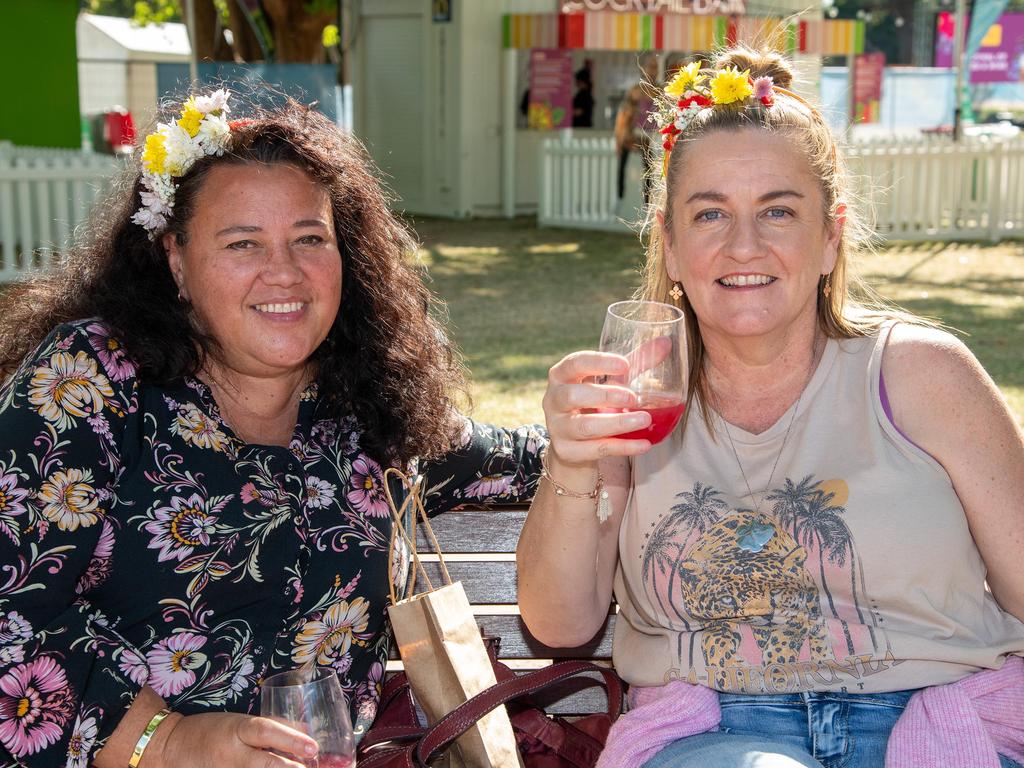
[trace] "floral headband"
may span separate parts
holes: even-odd
[[[229,141],[231,126],[227,121],[229,90],[220,89],[208,95],[189,97],[184,103],[178,120],[169,124],[159,123],[156,131],[147,135],[141,156],[142,172],[141,182],[145,189],[140,192],[141,206],[130,220],[146,229],[151,240],[155,239],[166,227],[173,210],[177,179],[185,175],[198,160],[205,156],[223,154]]]
[[[721,107],[742,108],[751,97],[768,108],[774,104],[774,94],[781,93],[795,99],[813,112],[814,108],[802,98],[787,89],[774,85],[772,77],[764,76],[752,79],[747,71],[741,72],[733,67],[717,71],[713,76],[701,72],[701,61],[696,61],[679,69],[673,78],[666,86],[650,119],[655,122],[664,138],[663,176],[667,174],[670,154],[678,137],[703,109]]]

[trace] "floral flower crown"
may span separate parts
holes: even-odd
[[[184,103],[178,120],[170,124],[158,123],[157,130],[147,135],[141,157],[142,172],[141,181],[145,189],[140,192],[141,206],[132,217],[131,221],[147,230],[151,240],[155,239],[166,227],[173,210],[177,179],[187,174],[196,161],[205,156],[223,154],[229,141],[231,126],[227,121],[229,90],[219,89],[208,95],[191,96]]]
[[[752,79],[747,71],[741,72],[734,67],[725,68],[710,75],[701,71],[702,62],[696,61],[679,69],[673,78],[666,86],[650,119],[655,122],[664,139],[663,175],[667,172],[669,157],[678,137],[702,110],[708,108],[729,108],[742,109],[751,98],[768,108],[774,104],[774,93],[783,93],[810,107],[803,99],[786,89],[774,85],[772,77],[765,76]]]

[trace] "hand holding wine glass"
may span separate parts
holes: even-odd
[[[636,404],[620,411],[645,411],[652,417],[649,426],[620,434],[622,439],[648,439],[653,445],[666,438],[675,428],[684,413],[687,392],[685,323],[682,311],[668,304],[645,301],[625,301],[612,304],[607,310],[600,345],[601,351],[622,355],[629,363],[628,373],[607,378],[605,383],[625,386],[636,394]]]
[[[307,734],[316,740],[319,750],[317,757],[305,760],[304,764],[310,768],[354,768],[356,750],[347,701],[334,670],[323,667],[305,667],[273,675],[265,679],[261,691],[260,715],[280,721]]]

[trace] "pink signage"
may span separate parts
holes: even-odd
[[[970,63],[970,83],[999,82],[1024,82],[1024,13],[1005,13],[988,30],[979,49],[972,57]],[[938,17],[935,56],[935,67],[953,67],[955,20],[951,12],[941,12]]]
[[[570,127],[572,123],[572,94],[574,82],[573,76],[571,52],[567,50],[551,49],[532,49],[530,55],[530,82],[527,119],[529,128],[540,130],[550,130],[558,128]]]

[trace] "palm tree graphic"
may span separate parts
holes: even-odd
[[[679,575],[679,565],[694,534],[702,534],[721,517],[721,513],[729,507],[720,497],[720,493],[712,487],[696,481],[692,491],[684,491],[677,494],[683,501],[671,507],[670,513],[660,521],[651,536],[643,560],[643,577],[646,582],[650,576],[650,587],[664,611],[665,607],[656,588],[654,564],[662,575],[666,572],[666,564],[670,563],[667,598],[674,614],[684,625],[686,632],[690,631],[689,624],[673,598],[674,587]],[[685,539],[681,545],[677,541],[676,535],[681,526],[689,529]]]
[[[860,623],[865,623],[857,593],[858,560],[852,534],[843,517],[846,511],[845,507],[832,504],[836,493],[823,491],[813,475],[807,475],[797,483],[786,477],[783,487],[770,492],[766,498],[774,502],[773,511],[783,526],[788,528],[796,541],[810,550],[814,545],[818,551],[820,580],[832,615],[840,621],[848,651],[852,655],[854,648],[848,621],[839,615],[829,586],[824,567],[826,557],[832,563],[844,569],[849,555],[853,601]],[[877,648],[873,625],[868,627],[873,647]],[[861,572],[864,593],[863,574]]]

